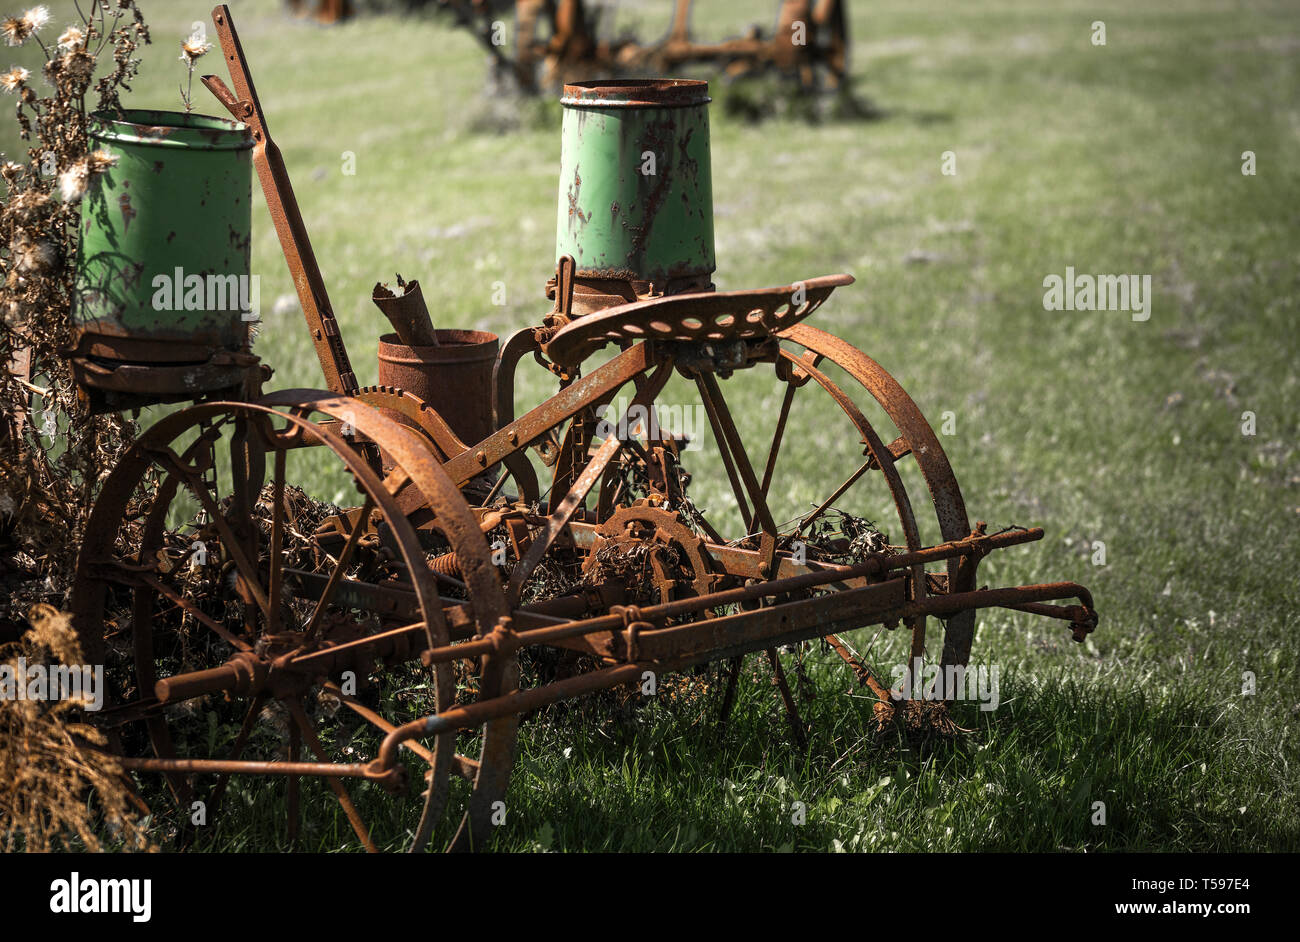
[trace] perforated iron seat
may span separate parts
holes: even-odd
[[[616,306],[601,312],[585,315],[562,327],[545,346],[546,356],[563,366],[575,366],[609,342],[633,342],[649,339],[673,342],[722,342],[769,337],[805,319],[825,301],[836,287],[852,284],[855,278],[846,274],[822,276],[778,287],[727,292],[701,292],[668,296]]]

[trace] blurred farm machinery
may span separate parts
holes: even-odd
[[[773,71],[793,80],[803,92],[846,90],[848,45],[847,0],[781,0],[775,27],[770,35],[754,25],[742,36],[713,44],[694,40],[689,29],[693,0],[676,0],[668,34],[657,42],[644,42],[632,33],[601,39],[599,25],[615,8],[595,5],[582,0],[437,0],[438,5],[474,34],[487,49],[497,74],[511,78],[517,90],[530,95],[577,78],[673,74],[703,65],[715,68],[728,78],[738,78]],[[502,17],[514,13],[513,43],[505,43]]]
[[[976,568],[989,551],[1042,538],[1042,530],[972,528],[955,478],[936,435],[904,390],[872,358],[804,320],[852,277],[832,274],[762,290],[716,291],[706,82],[679,80],[569,83],[566,87],[555,275],[547,287],[551,311],[504,342],[485,332],[434,330],[418,281],[376,286],[373,300],[395,328],[379,340],[379,386],[359,388],[279,150],[272,141],[227,7],[212,12],[234,88],[203,78],[246,137],[324,374],[326,389],[261,392],[270,371],[253,356],[240,303],[204,314],[246,331],[240,343],[182,363],[166,355],[179,341],[154,314],[117,339],[132,303],[115,275],[115,306],[82,323],[82,383],[96,409],[189,400],[142,435],[104,483],[83,542],[72,606],[83,644],[110,668],[109,704],[95,716],[130,771],[161,774],[179,803],[202,797],[213,816],[233,774],[284,777],[289,835],[296,835],[301,780],[320,777],[333,790],[363,845],[377,846],[344,782],[358,778],[400,793],[423,774],[424,808],[410,846],[485,847],[509,781],[520,716],[546,705],[719,661],[732,664],[722,714],[731,704],[741,657],[758,651],[769,659],[796,741],[805,734],[782,664],[781,648],[821,639],[889,714],[896,701],[844,635],[867,626],[907,629],[911,660],[965,668],[979,608],[1002,607],[1064,620],[1080,642],[1098,622],[1088,590],[1069,582],[980,589]],[[318,513],[292,483],[302,462],[339,465],[356,485],[358,506]],[[148,233],[155,211],[139,183],[131,201],[101,200],[117,254],[131,255],[130,233]],[[706,417],[710,436],[688,437],[658,425],[671,385]],[[559,391],[516,417],[517,368],[531,360]],[[520,690],[520,657],[543,652],[570,658],[554,680]],[[425,701],[366,699],[367,679],[404,671]],[[748,377],[780,402],[756,417],[732,411],[728,394]],[[690,495],[703,483],[729,496],[716,514],[701,510]],[[149,284],[150,257],[135,259],[131,284]],[[818,475],[787,462],[814,449]],[[632,398],[615,423],[609,408],[623,389]],[[943,680],[931,693],[943,702],[961,693]],[[869,521],[891,513],[889,534]],[[218,718],[193,730],[191,716]]]

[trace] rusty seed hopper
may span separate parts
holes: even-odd
[[[550,703],[620,687],[636,690],[698,664],[726,664],[718,712],[725,722],[746,655],[770,662],[796,749],[808,736],[784,672],[791,656],[843,661],[885,719],[899,706],[867,661],[879,627],[902,631],[910,659],[950,669],[934,694],[944,703],[961,693],[952,681],[969,661],[978,610],[1003,607],[1063,621],[1079,642],[1098,624],[1089,591],[1073,582],[981,588],[978,566],[991,551],[1043,538],[1043,530],[974,526],[940,441],[910,397],[876,361],[808,320],[851,276],[828,274],[761,289],[714,292],[706,86],[689,81],[567,87],[554,303],[495,349],[496,340],[434,331],[417,292],[400,283],[375,294],[396,331],[379,346],[385,385],[358,388],[283,162],[270,137],[228,8],[212,13],[235,88],[210,75],[204,83],[253,130],[253,155],[328,387],[203,401],[169,415],[145,432],[105,481],[84,539],[72,607],[87,654],[108,664],[112,696],[92,720],[105,728],[127,771],[161,775],[180,806],[202,797],[213,817],[232,776],[260,775],[286,796],[288,836],[297,838],[302,779],[323,778],[364,847],[404,840],[404,832],[375,834],[350,795],[365,782],[419,797],[409,822],[412,847],[485,848],[496,833],[491,818],[507,795],[520,717]],[[341,469],[356,484],[357,504],[310,526],[291,468],[304,460]],[[674,374],[707,424],[692,440],[647,418],[681,405],[662,398]],[[422,671],[423,700],[376,701],[359,691],[404,664]],[[516,374],[523,363],[543,367],[556,392],[515,416]],[[759,435],[737,388],[744,377],[769,385],[778,404]],[[783,470],[792,448],[818,434],[818,474]],[[717,513],[691,499],[706,474],[735,511]],[[521,685],[520,656],[559,666],[552,681]],[[638,421],[610,421],[609,405],[622,396]],[[228,731],[226,748],[211,749],[208,722]]]

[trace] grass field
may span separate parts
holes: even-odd
[[[937,428],[948,411],[956,428],[942,439],[973,518],[1047,528],[1044,542],[997,553],[983,571],[989,585],[1071,579],[1091,587],[1103,622],[1083,646],[1053,623],[1003,611],[980,618],[974,661],[1001,669],[1000,709],[957,708],[966,736],[928,754],[870,738],[870,699],[846,696],[848,674],[817,662],[809,750],[794,748],[768,681],[756,665],[725,736],[714,725],[718,694],[693,707],[657,701],[629,724],[598,723],[588,711],[555,714],[526,723],[498,847],[516,850],[1300,850],[1300,674],[1297,670],[1300,383],[1300,95],[1300,12],[1290,3],[921,2],[852,4],[856,89],[880,112],[873,120],[739,119],[715,89],[713,163],[719,289],[764,286],[842,270],[857,276],[813,320],[862,348],[896,376]],[[436,21],[376,16],[325,29],[289,19],[271,1],[232,4],[273,132],[285,155],[360,381],[371,384],[381,319],[368,300],[374,281],[419,277],[438,325],[513,332],[548,309],[540,290],[552,270],[561,113],[555,102],[519,107],[484,94],[485,63],[470,37]],[[255,350],[277,370],[272,387],[320,386],[318,369],[267,214],[256,200],[254,260],[267,313]],[[1043,278],[1076,271],[1151,275],[1151,316],[1044,310]],[[177,42],[208,10],[203,2],[144,3],[155,36],[132,105],[176,108]],[[250,788],[229,802],[214,847],[266,847],[273,805]],[[697,12],[697,32],[719,38],[769,15],[774,4],[711,0]],[[322,788],[304,831],[315,848],[339,847],[347,827]],[[789,480],[824,485],[824,447],[814,432],[793,454]],[[669,2],[623,2],[623,20],[666,25]],[[770,422],[780,394],[751,384],[739,408]],[[414,827],[416,804],[366,796],[399,826]],[[345,487],[333,468],[314,469],[307,483],[326,500]],[[551,388],[534,372],[518,390],[518,405],[537,403]],[[726,483],[700,473],[700,505],[721,504]],[[872,658],[885,674],[904,649],[896,638],[875,647]],[[1090,43],[1094,20],[1106,22],[1106,46]],[[806,824],[791,824],[791,802],[807,803]],[[1257,174],[1242,175],[1243,151],[1255,152]],[[954,152],[957,174],[940,173],[944,151]],[[505,282],[507,304],[491,303],[495,281]],[[1243,696],[1243,672],[1254,673],[1256,693]],[[1243,434],[1243,412],[1255,414],[1255,435]],[[1106,824],[1093,824],[1096,801],[1106,803]]]

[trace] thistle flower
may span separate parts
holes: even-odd
[[[0,26],[0,31],[4,36],[8,46],[20,46],[31,35],[31,31],[22,18],[7,18]]]
[[[16,220],[22,223],[39,225],[40,221],[48,212],[49,197],[43,191],[30,189],[19,193],[11,199],[9,207]],[[9,167],[21,167],[15,164],[10,164],[0,170],[8,180],[17,174],[10,174]]]
[[[11,242],[11,255],[14,261],[15,269],[20,272],[38,274],[52,271],[58,263],[58,250],[49,240],[37,239],[27,233],[18,231]]]
[[[118,155],[112,154],[103,150],[96,150],[87,157],[89,174],[93,176],[104,172],[117,164],[119,159]]]
[[[75,202],[80,200],[85,193],[89,178],[89,160],[83,157],[59,175],[59,185],[64,202]]]
[[[76,26],[69,26],[62,35],[60,35],[57,42],[59,49],[65,52],[72,52],[84,48],[85,42],[85,34],[82,29]]]
[[[212,47],[212,43],[205,41],[202,33],[195,31],[188,39],[181,42],[181,60],[186,62],[192,66],[195,61],[207,53]]]
[[[30,71],[20,66],[12,66],[10,70],[0,75],[0,88],[6,93],[13,93],[30,77]]]
[[[203,34],[196,30],[188,39],[181,42],[181,61],[186,62],[188,72],[186,85],[180,88],[181,97],[187,114],[191,113],[193,109],[192,98],[192,83],[195,65],[196,61],[212,48],[212,44],[206,41]]]
[[[64,200],[68,202],[76,202],[83,197],[91,179],[116,165],[119,157],[103,150],[97,150],[79,159],[59,176],[60,189]]]
[[[50,13],[47,7],[43,5],[39,5],[26,11],[22,19],[30,34],[34,34],[40,30],[50,20]]]
[[[30,9],[21,17],[6,19],[0,26],[0,31],[4,36],[9,46],[20,46],[29,38],[37,32],[49,21],[50,15],[47,7],[40,5]]]
[[[50,59],[51,64],[61,63],[66,73],[76,80],[88,82],[94,70],[95,64],[95,59],[92,55],[80,47],[69,51],[61,58]]]

